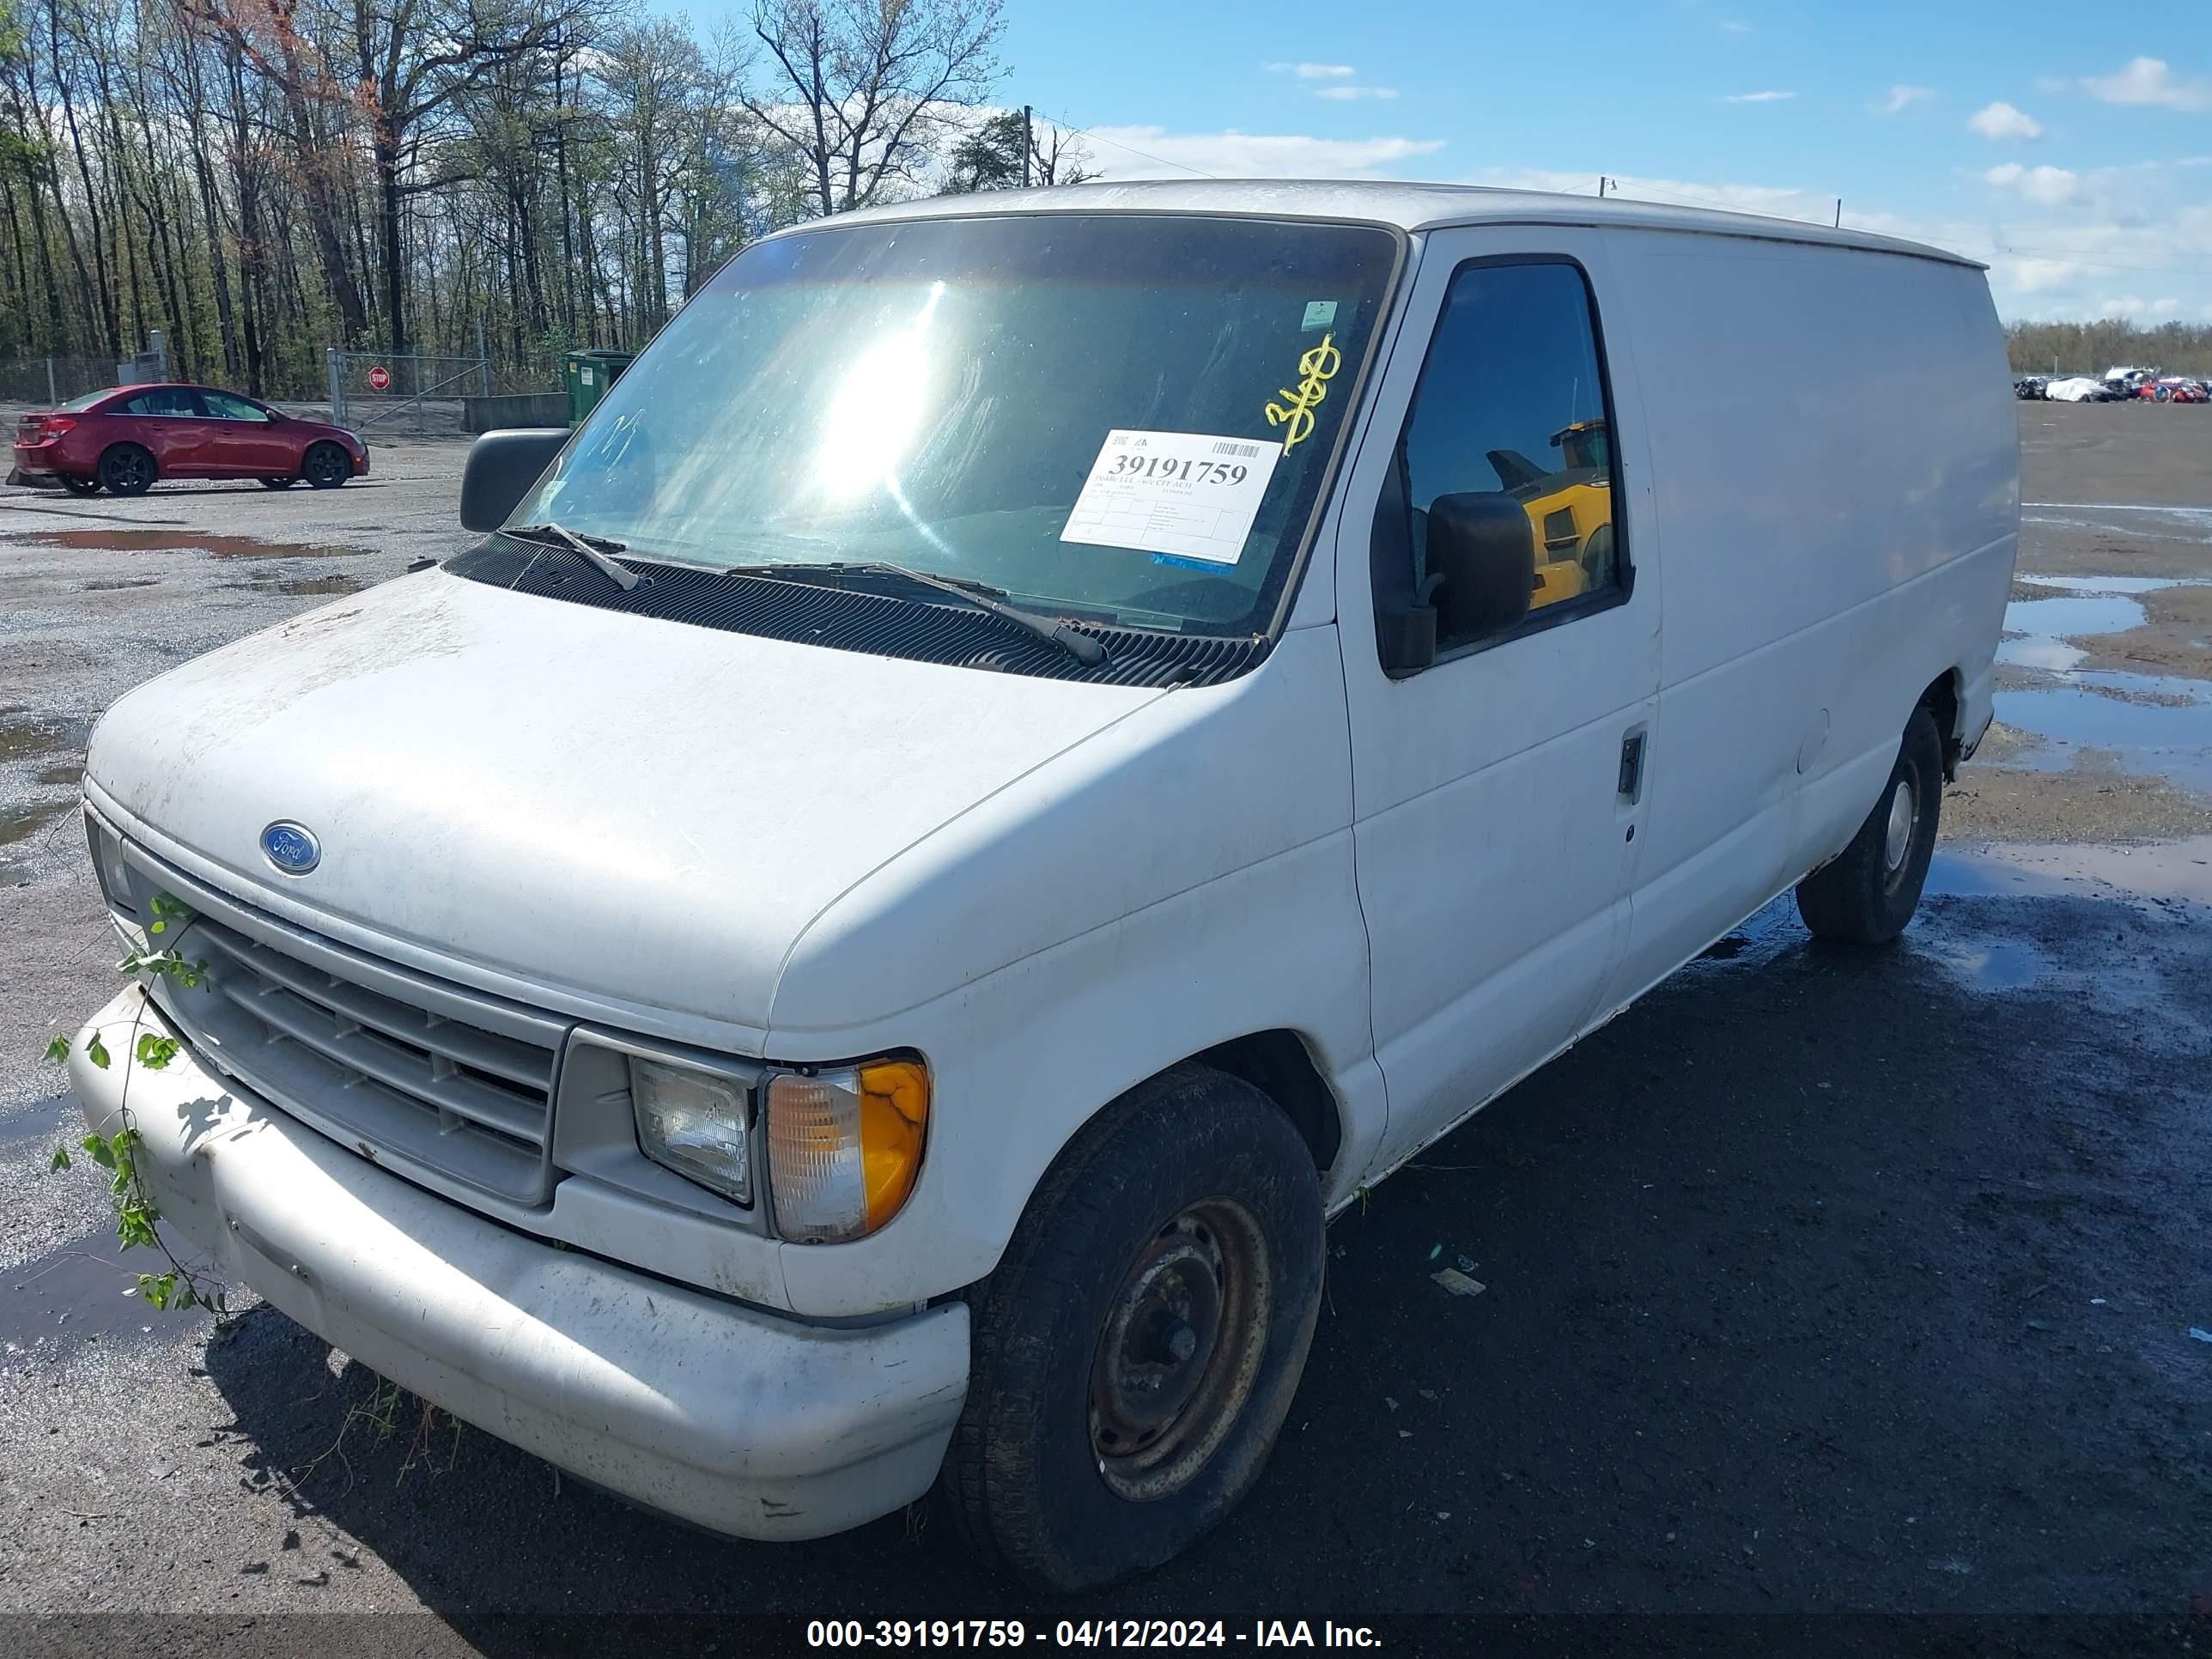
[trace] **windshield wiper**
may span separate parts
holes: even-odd
[[[499,533],[518,538],[556,539],[574,549],[625,592],[637,586],[640,578],[607,555],[626,550],[626,544],[604,538],[587,538],[550,520],[530,525],[503,528]]]
[[[1035,613],[1008,601],[1006,590],[969,579],[948,577],[884,561],[831,561],[828,562],[746,564],[725,568],[725,574],[772,577],[872,573],[890,574],[951,595],[1018,627],[1039,639],[1057,646],[1088,667],[1110,661],[1106,647],[1097,640],[1064,623]]]

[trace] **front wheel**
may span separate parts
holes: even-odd
[[[1795,895],[1801,918],[1814,934],[1824,939],[1868,945],[1887,944],[1901,934],[1917,908],[1936,838],[1943,777],[1942,740],[1930,712],[1922,705],[1909,723],[1887,785],[1844,854],[1799,882]]]
[[[303,458],[301,475],[312,487],[319,489],[334,488],[344,483],[352,475],[352,459],[341,447],[333,443],[319,443],[310,447]]]
[[[1315,1328],[1322,1290],[1323,1221],[1319,1181],[1310,1151],[1284,1114],[1251,1085],[1210,1068],[1185,1066],[1140,1085],[1078,1134],[1038,1187],[997,1270],[969,1295],[975,1328],[968,1398],[943,1469],[943,1492],[960,1527],[981,1550],[1036,1587],[1066,1592],[1097,1587],[1164,1563],[1227,1514],[1255,1483],[1291,1402]]]

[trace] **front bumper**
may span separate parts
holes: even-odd
[[[793,1540],[831,1534],[895,1510],[930,1487],[965,1396],[969,1349],[969,1310],[955,1302],[887,1324],[833,1330],[760,1313],[520,1235],[392,1176],[199,1066],[188,1048],[155,1072],[131,1059],[136,1031],[176,1035],[136,986],[97,1014],[72,1048],[69,1071],[88,1125],[106,1133],[119,1130],[125,1091],[141,1144],[137,1166],[163,1218],[232,1276],[345,1353],[455,1416],[623,1497],[724,1534]],[[84,1036],[98,1030],[112,1060],[104,1072],[84,1059]]]

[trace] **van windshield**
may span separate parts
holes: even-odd
[[[1218,634],[1265,632],[1309,522],[1380,316],[1398,250],[1392,233],[1352,225],[1194,216],[1056,213],[829,227],[756,245],[736,258],[675,318],[605,397],[557,465],[509,519],[623,543],[633,557],[713,567],[884,562],[999,588],[1032,610],[1136,627]]]

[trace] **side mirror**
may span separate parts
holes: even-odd
[[[520,501],[538,482],[572,435],[568,428],[501,429],[484,433],[474,440],[466,459],[461,486],[460,518],[465,529],[489,532],[504,524]]]
[[[1427,509],[1426,562],[1437,614],[1437,635],[1439,641],[1454,642],[1486,638],[1517,625],[1529,611],[1535,574],[1534,527],[1524,507],[1510,497],[1499,494],[1462,493],[1437,497]]]

